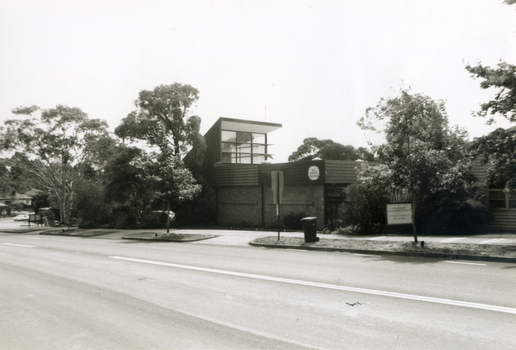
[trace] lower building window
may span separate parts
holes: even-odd
[[[489,194],[489,205],[490,209],[516,209],[516,193],[507,193],[503,191],[505,190],[499,189],[489,189],[488,196]]]

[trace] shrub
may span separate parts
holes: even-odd
[[[133,229],[137,228],[137,218],[134,213],[129,206],[125,205],[121,205],[116,207],[112,209],[112,215],[110,224],[113,228],[122,229]]]
[[[283,218],[283,224],[285,229],[296,230],[302,230],[303,226],[301,222],[301,219],[308,216],[303,212],[299,212],[301,213],[292,213],[286,214]]]
[[[346,201],[340,205],[339,212],[343,225],[350,225],[352,233],[369,234],[376,234],[381,233],[385,226],[386,222],[386,205],[389,201],[389,195],[386,190],[382,190],[376,187],[365,184],[354,184],[347,187],[345,190]]]
[[[215,196],[214,190],[208,186],[203,186],[203,190],[197,197],[190,201],[181,203],[177,208],[173,208],[176,215],[177,224],[184,226],[215,226],[217,222],[217,216]]]
[[[159,228],[165,228],[167,223],[167,214],[166,212],[156,211],[150,211],[152,212],[147,212],[143,214],[139,227],[142,228],[156,229]]]
[[[21,210],[22,208],[23,210],[23,205],[20,203],[10,203],[7,208],[7,211],[10,216],[11,214],[11,212],[16,212]]]
[[[93,227],[107,223],[111,218],[111,205],[104,201],[105,195],[104,187],[102,184],[91,181],[84,181],[77,192],[77,216],[81,227],[86,227],[84,226]]]
[[[472,188],[468,193],[453,193],[446,191],[441,191],[429,196],[419,204],[419,208],[416,214],[416,222],[425,234],[442,235],[450,234],[457,235],[465,235],[477,233],[483,230],[487,223],[492,220],[492,216],[488,210],[486,203],[485,196],[473,193],[476,188]]]

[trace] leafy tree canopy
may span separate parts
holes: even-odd
[[[112,202],[116,202],[120,205],[126,208],[132,217],[136,218],[136,222],[140,222],[143,213],[150,205],[154,191],[150,183],[145,180],[143,168],[137,166],[140,162],[139,160],[142,156],[143,151],[135,147],[128,147],[121,145],[108,163],[105,169],[107,199]]]
[[[16,152],[11,158],[0,159],[0,194],[9,194],[13,191],[20,193],[24,193],[30,190],[34,185],[34,179],[26,169],[24,165],[28,163],[29,161],[24,154]]]
[[[471,144],[470,149],[473,155],[480,157],[481,163],[491,165],[488,169],[488,177],[489,185],[496,188],[502,188],[508,191],[516,191],[516,126],[508,129],[499,128],[487,135],[477,139]]]
[[[196,116],[188,117],[189,110],[199,97],[199,91],[192,86],[175,83],[171,85],[160,85],[151,91],[145,90],[141,91],[135,103],[138,109],[130,113],[115,130],[116,135],[124,139],[132,139],[143,140],[153,146],[157,146],[163,155],[177,155],[184,154],[194,145],[203,150],[204,145],[202,135],[199,134],[201,119]]]
[[[86,155],[86,148],[93,145],[108,134],[106,121],[98,119],[91,119],[80,109],[59,105],[52,109],[42,110],[39,118],[33,114],[40,109],[36,106],[14,108],[13,113],[17,115],[23,115],[27,117],[11,119],[5,122],[6,128],[5,132],[0,135],[2,148],[6,150],[21,150],[28,156],[33,156],[44,163],[58,162],[64,164],[76,164],[84,159]]]
[[[444,101],[435,101],[428,97],[420,94],[412,94],[408,91],[402,90],[400,96],[394,98],[382,99],[376,107],[367,109],[365,116],[357,123],[362,129],[378,131],[377,124],[383,122],[384,128],[379,132],[384,132],[386,143],[375,148],[379,162],[385,165],[380,172],[369,168],[362,171],[363,180],[367,181],[367,177],[374,179],[381,177],[383,182],[393,191],[409,193],[412,199],[414,216],[418,204],[423,202],[432,194],[445,190],[449,193],[456,193],[466,186],[470,185],[471,180],[467,174],[470,167],[470,161],[465,149],[466,139],[466,132],[457,128],[449,128]],[[414,225],[414,235],[417,242],[416,230]]]
[[[288,159],[289,162],[304,161],[309,161],[317,157],[329,160],[356,160],[360,158],[364,160],[373,160],[373,156],[366,148],[360,148],[356,149],[350,145],[346,145],[346,146],[329,139],[325,140],[320,140],[316,138],[306,138],[301,146],[299,146],[297,150],[290,155]]]
[[[149,186],[155,191],[152,200],[153,204],[164,209],[168,212],[173,208],[186,201],[190,201],[201,192],[202,186],[198,184],[192,174],[185,166],[179,155],[164,159],[162,154],[152,153],[143,153],[131,163],[134,166],[140,171],[139,177]],[[167,218],[167,232],[169,232],[170,224],[170,220]]]
[[[15,108],[12,113],[23,116],[5,121],[6,128],[0,134],[0,150],[20,150],[31,160],[23,163],[28,171],[39,180],[39,188],[51,191],[60,208],[62,222],[68,222],[74,205],[76,191],[82,177],[81,171],[82,166],[87,160],[92,164],[95,158],[89,150],[93,150],[103,140],[109,138],[106,121],[98,119],[90,119],[81,109],[58,105],[54,108],[42,110],[39,116],[34,114],[41,109],[36,106]]]
[[[131,163],[140,171],[139,177],[154,190],[154,202],[166,205],[167,212],[174,205],[193,198],[201,191],[201,186],[197,184],[191,172],[186,167],[181,158],[190,150],[189,161],[194,164],[202,162],[205,146],[204,139],[200,133],[200,127],[201,119],[197,116],[189,116],[189,108],[199,99],[199,91],[192,86],[175,83],[171,85],[161,85],[150,91],[145,90],[140,92],[136,102],[137,110],[129,114],[115,130],[116,134],[123,139],[133,139],[142,140],[159,149],[159,153],[143,153]],[[167,231],[171,222],[167,221]]]
[[[475,114],[481,117],[489,116],[487,124],[492,124],[496,115],[502,116],[512,122],[516,122],[516,66],[501,61],[496,68],[493,68],[479,64],[475,66],[466,65],[466,69],[472,74],[472,77],[482,79],[480,85],[482,89],[486,89],[493,88],[497,89],[494,99],[481,105],[481,110]]]

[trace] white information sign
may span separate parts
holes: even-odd
[[[308,169],[308,173],[309,179],[314,181],[318,179],[320,175],[320,172],[318,167],[316,166],[312,166]]]
[[[413,223],[412,222],[412,207],[411,203],[399,203],[395,204],[387,204],[387,225],[409,224]]]

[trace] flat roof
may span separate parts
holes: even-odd
[[[267,133],[271,132],[278,129],[282,127],[282,124],[266,122],[254,121],[238,119],[228,118],[222,117],[218,119],[221,121],[221,130],[239,131],[244,132]]]

